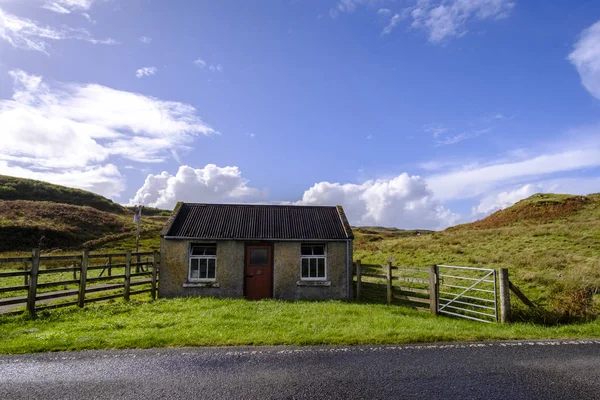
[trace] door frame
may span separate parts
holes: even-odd
[[[269,298],[273,298],[274,288],[274,242],[254,241],[247,241],[244,246],[244,250],[243,283],[243,295],[246,299],[247,295],[246,278],[247,270],[249,259],[248,260],[249,253],[248,249],[251,247],[269,247],[270,264],[269,266],[271,271],[270,276],[270,291]]]

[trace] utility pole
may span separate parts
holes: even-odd
[[[141,233],[141,225],[142,205],[140,205],[136,207],[134,217],[134,221],[137,225],[136,242],[136,248],[135,252],[138,253],[139,251],[139,241]],[[140,256],[136,254],[136,263],[140,263]],[[136,272],[139,272],[140,265],[136,265]]]

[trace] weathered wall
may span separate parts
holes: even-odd
[[[274,298],[290,300],[309,299],[315,300],[332,299],[341,299],[346,298],[346,242],[327,242],[327,281],[300,281],[301,242],[275,242],[274,247]]]
[[[203,243],[202,241],[180,240],[173,240],[161,239],[161,261],[159,287],[159,296],[168,298],[177,297],[200,296],[225,297],[243,297],[244,273],[244,242],[234,241],[217,241],[216,279],[215,284],[186,284],[188,276],[189,260],[189,249],[191,243]],[[206,243],[215,243],[215,241],[206,241]],[[208,287],[200,287],[202,285]]]
[[[189,261],[189,249],[191,243],[202,243],[202,241],[161,239],[161,260],[159,290],[159,296],[168,298],[194,296],[231,297],[236,298],[243,297],[244,281],[245,243],[241,241],[217,241],[217,256],[216,283],[219,287],[200,287],[187,284]],[[318,300],[346,298],[346,242],[327,242],[327,281],[300,281],[300,253],[301,242],[274,242],[273,271],[273,298],[289,300],[306,299]],[[215,241],[206,241],[206,243],[215,243]]]

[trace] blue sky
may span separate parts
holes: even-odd
[[[354,225],[384,225],[405,228],[439,228],[479,218],[537,192],[600,193],[600,3],[591,1],[421,0],[218,1],[100,0],[0,0],[0,173],[38,179],[91,190],[121,202],[171,208],[178,201],[215,202],[285,202],[301,204],[342,204]]]

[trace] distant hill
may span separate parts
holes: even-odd
[[[551,223],[567,219],[571,220],[584,218],[595,211],[600,210],[600,194],[594,194],[586,196],[562,194],[550,194],[540,193],[518,202],[512,206],[496,212],[485,218],[471,223],[459,225],[447,229],[451,230],[478,229],[489,229],[519,225],[535,225]]]
[[[133,211],[131,207],[124,207],[99,195],[82,190],[69,188],[44,182],[0,175],[0,252],[29,250],[40,245],[44,251],[57,249],[66,250],[88,248],[93,250],[108,249],[132,249],[135,245],[135,233],[137,228],[133,221]],[[171,211],[148,208],[143,212],[142,225],[142,248],[158,248],[158,235]]]
[[[521,288],[530,298],[555,313],[552,318],[562,321],[600,316],[600,193],[583,196],[563,194],[536,194],[478,221],[449,228],[443,231],[419,235],[384,235],[384,231],[359,228],[355,229],[354,258],[362,260],[363,264],[383,265],[392,259],[395,265],[423,267],[434,264],[440,264],[486,268],[508,268],[511,281]],[[527,315],[527,310],[517,299],[513,299],[515,307],[522,307],[522,315]]]
[[[87,191],[51,184],[46,182],[0,175],[0,200],[20,200],[41,201],[82,206],[88,206],[103,211],[115,213],[129,213],[126,208],[104,197]]]

